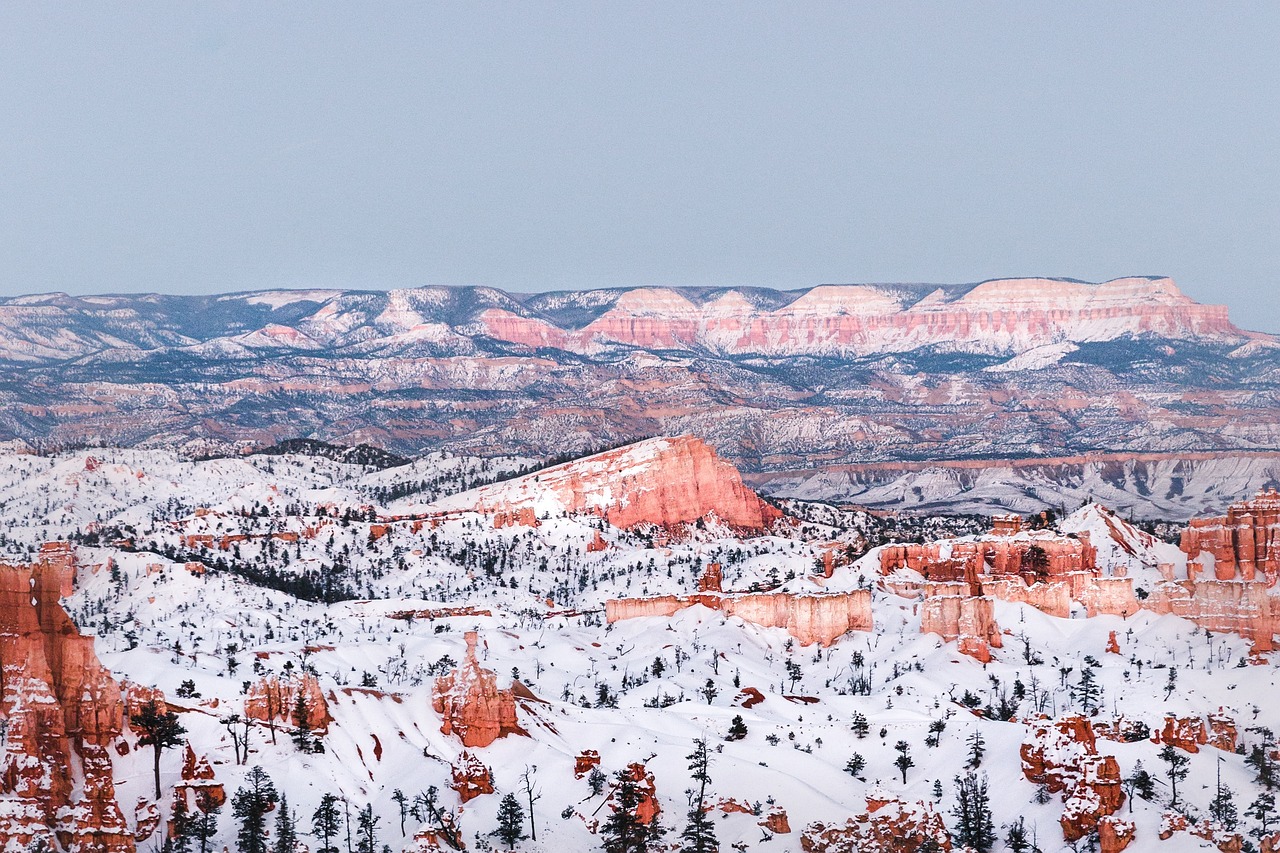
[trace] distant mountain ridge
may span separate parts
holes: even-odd
[[[1280,450],[1280,340],[1234,326],[1223,307],[1198,304],[1165,277],[1130,277],[1097,284],[1061,279],[1000,279],[968,285],[825,285],[805,289],[644,287],[527,294],[482,287],[435,287],[379,292],[328,289],[280,290],[205,296],[48,294],[0,299],[0,439],[48,447],[99,445],[171,447],[189,455],[244,452],[299,437],[350,445],[367,444],[406,457],[437,450],[546,459],[654,435],[696,434],[750,476],[787,471],[788,494],[812,493],[797,477],[820,476],[825,468],[876,462],[1064,457],[1090,453],[1231,452]]]

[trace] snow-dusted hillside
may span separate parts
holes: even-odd
[[[1021,817],[1043,851],[1063,850],[1063,796],[1027,780],[1023,746],[1037,747],[1036,719],[1083,712],[1094,725],[1164,727],[1166,715],[1203,721],[1212,713],[1234,721],[1243,753],[1201,744],[1179,789],[1181,808],[1204,818],[1220,777],[1241,814],[1262,790],[1247,754],[1280,730],[1274,667],[1243,638],[1152,611],[1060,619],[1026,604],[995,599],[992,613],[1004,642],[985,664],[921,628],[926,602],[880,581],[882,544],[865,552],[873,524],[860,514],[808,506],[801,521],[746,539],[712,520],[676,535],[653,525],[619,529],[594,514],[575,515],[546,504],[533,526],[471,509],[484,490],[431,503],[418,495],[385,507],[369,497],[402,481],[491,478],[483,462],[441,458],[379,471],[300,454],[189,462],[162,451],[93,451],[55,457],[7,456],[0,459],[0,529],[8,562],[26,560],[43,540],[73,538],[80,569],[66,607],[116,677],[160,688],[229,796],[243,786],[249,769],[260,765],[287,797],[310,849],[309,818],[327,792],[378,815],[377,842],[399,849],[431,849],[417,833],[433,821],[402,814],[397,798],[437,788],[440,808],[455,814],[468,850],[500,846],[492,836],[501,795],[522,792],[526,771],[541,795],[535,806],[537,838],[519,842],[523,851],[599,850],[598,823],[613,810],[574,768],[593,750],[607,775],[639,762],[651,776],[672,843],[687,821],[688,755],[699,737],[711,744],[709,806],[721,850],[793,851],[851,849],[820,845],[814,823],[838,826],[886,797],[924,804],[955,829],[956,778],[971,771],[987,779],[999,837]],[[690,594],[713,562],[722,566],[723,590],[817,595],[870,588],[874,630],[848,633],[828,647],[802,645],[783,627],[766,627],[697,603],[675,614],[604,623],[608,599]],[[435,679],[465,659],[464,633],[478,631],[478,661],[507,690],[516,679],[538,699],[516,702],[519,733],[465,751],[492,772],[493,793],[462,802],[450,785],[467,759],[458,735],[446,735],[432,701]],[[1011,548],[1088,536],[1102,577],[1129,577],[1148,590],[1162,583],[1161,564],[1185,576],[1182,553],[1091,505],[1061,521],[1058,533],[1017,534]],[[238,764],[223,716],[237,712],[265,677],[314,673],[331,716],[320,753],[299,751],[289,737],[290,723],[250,726],[248,760]],[[1140,765],[1158,778],[1151,799],[1131,795],[1117,817],[1135,825],[1130,851],[1198,849],[1202,841],[1186,832],[1158,840],[1170,800],[1158,743],[1097,738],[1127,779]],[[117,794],[132,827],[134,802],[151,800],[150,752],[126,731],[127,754],[114,758]],[[166,791],[181,781],[183,749],[163,753],[160,779]],[[220,816],[214,849],[236,846],[230,806]],[[904,781],[895,761],[901,740],[912,761]],[[726,740],[736,716],[747,728],[742,739]],[[1240,831],[1257,828],[1257,819],[1241,817]],[[824,577],[823,556],[839,555]],[[983,752],[972,769],[975,737]]]

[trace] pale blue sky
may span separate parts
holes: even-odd
[[[824,282],[885,281],[965,282],[1006,275],[1047,275],[1099,280],[1129,274],[1170,274],[1197,299],[1227,303],[1242,326],[1280,332],[1280,4],[1276,3],[448,3],[5,3],[0,6],[0,292],[201,292],[283,286],[397,287],[424,284],[488,284],[517,291],[643,284],[806,286]]]

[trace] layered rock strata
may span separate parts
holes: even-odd
[[[124,718],[120,687],[93,653],[94,638],[81,634],[58,601],[71,593],[75,569],[74,554],[67,545],[45,545],[34,565],[0,565],[0,706],[8,727],[0,779],[0,848],[29,847],[43,839],[73,853],[132,853],[136,844],[116,799],[109,745],[121,735]]]
[[[1271,489],[1260,492],[1252,499],[1231,504],[1224,516],[1205,519],[1192,519],[1182,534],[1181,547],[1191,561],[1206,564],[1217,580],[1245,580],[1265,579],[1268,587],[1274,586],[1280,574],[1280,493]]]
[[[956,641],[960,652],[986,663],[991,660],[990,649],[1003,647],[1000,630],[994,616],[993,601],[990,597],[969,595],[969,586],[963,582],[926,584],[925,597],[921,605],[921,632],[938,634],[946,641]]]
[[[764,627],[783,627],[803,645],[819,644],[827,647],[849,631],[872,631],[871,594],[867,589],[840,593],[798,594],[785,592],[729,594],[703,593],[685,596],[661,596],[642,598],[612,599],[606,602],[606,619],[610,623],[625,619],[652,616],[669,617],[686,608],[701,605]]]

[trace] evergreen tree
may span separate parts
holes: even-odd
[[[1178,801],[1177,783],[1185,779],[1189,773],[1190,759],[1178,749],[1171,744],[1165,744],[1158,754],[1159,758],[1168,764],[1166,774],[1170,781],[1171,799],[1170,806],[1176,808]]]
[[[906,783],[907,770],[915,765],[909,754],[909,744],[905,741],[901,740],[896,743],[894,748],[899,754],[893,763],[900,771],[902,775],[902,783]]]
[[[866,737],[869,732],[869,725],[866,717],[860,712],[855,712],[852,721],[852,731],[858,739],[862,739]]]
[[[1217,765],[1217,772],[1215,790],[1215,795],[1209,806],[1209,811],[1213,820],[1224,826],[1229,831],[1233,831],[1238,823],[1237,809],[1232,790],[1221,783],[1221,759],[1219,758]]]
[[[978,778],[972,772],[962,778],[956,777],[957,803],[953,810],[955,821],[952,835],[958,845],[970,847],[978,853],[990,851],[996,840],[994,824],[990,808],[986,777]]]
[[[748,730],[741,715],[735,715],[732,719],[728,732],[725,739],[730,742],[743,740],[747,735]]]
[[[1124,780],[1131,800],[1134,795],[1149,801],[1154,797],[1154,780],[1150,773],[1143,768],[1141,761],[1137,761],[1130,776]],[[1132,812],[1132,800],[1129,807]]]
[[[183,743],[182,737],[187,731],[178,721],[177,713],[170,711],[160,713],[156,700],[148,700],[141,708],[139,713],[130,717],[131,724],[143,732],[138,742],[140,746],[152,746],[154,761],[154,783],[155,799],[157,803],[161,798],[160,775],[161,752],[165,749],[177,746]]]
[[[845,765],[844,770],[852,776],[861,780],[861,775],[866,765],[865,758],[859,753],[854,753]]]
[[[493,833],[511,850],[518,841],[526,837],[522,832],[525,815],[524,810],[516,796],[512,793],[507,793],[501,800],[497,813],[497,828]]]
[[[1096,714],[1099,708],[1101,700],[1101,687],[1097,684],[1093,666],[1085,665],[1082,669],[1079,682],[1072,692],[1082,711],[1088,714]]]
[[[380,817],[374,815],[371,804],[367,804],[358,814],[358,828],[356,846],[356,853],[378,853],[376,830]]]
[[[1262,838],[1270,833],[1270,824],[1275,812],[1275,795],[1268,791],[1262,791],[1255,799],[1246,810],[1245,815],[1258,821],[1259,827],[1251,830],[1251,834],[1258,838]]]
[[[969,746],[969,755],[967,767],[971,769],[975,769],[980,766],[985,750],[985,742],[979,730],[975,728],[966,741]]]
[[[316,853],[338,853],[338,847],[332,843],[338,834],[341,827],[341,814],[338,807],[339,798],[331,793],[325,793],[322,797],[312,816],[312,833],[321,840],[322,845]]]
[[[688,820],[686,827],[681,836],[683,843],[680,853],[716,853],[718,846],[714,827],[706,811],[706,789],[711,780],[709,773],[709,757],[706,740],[701,738],[694,741],[694,751],[687,756],[692,778],[698,785],[697,793],[692,802],[687,816]]]
[[[1025,818],[1020,816],[1017,821],[1009,826],[1005,839],[1005,844],[1011,853],[1029,853],[1032,849],[1032,843],[1025,825]]]
[[[405,823],[408,813],[408,799],[405,794],[401,789],[397,788],[392,791],[392,799],[398,806],[400,822],[400,831],[403,838],[406,834],[405,829]]]
[[[245,777],[245,787],[238,790],[232,799],[232,812],[239,822],[237,837],[240,853],[267,853],[266,836],[266,815],[278,800],[278,794],[271,780],[260,766],[254,766]]]
[[[217,834],[218,819],[221,809],[221,804],[215,804],[211,796],[207,792],[197,791],[197,803],[198,811],[194,814],[192,824],[192,836],[199,844],[199,853],[208,853],[211,841]]]
[[[648,853],[650,845],[660,840],[663,832],[656,819],[645,825],[636,813],[645,796],[627,771],[623,770],[615,774],[615,786],[613,794],[613,810],[601,828],[602,850],[606,853]]]
[[[587,778],[588,786],[592,796],[598,796],[603,792],[607,779],[604,773],[600,771],[598,767],[593,767]]]
[[[280,801],[277,813],[275,825],[274,853],[293,853],[297,843],[296,821],[288,805],[287,796],[282,795]]]
[[[309,753],[313,751],[314,745],[314,738],[309,721],[310,711],[304,691],[299,689],[292,713],[294,728],[291,736],[296,747],[300,752]]]
[[[1277,771],[1277,764],[1270,756],[1270,750],[1267,744],[1255,744],[1244,761],[1253,768],[1257,775],[1255,781],[1269,790],[1275,789],[1280,782],[1280,775]]]
[[[170,819],[171,831],[162,848],[165,853],[190,853],[196,815],[192,814],[188,807],[185,796],[178,796],[174,804]]]

